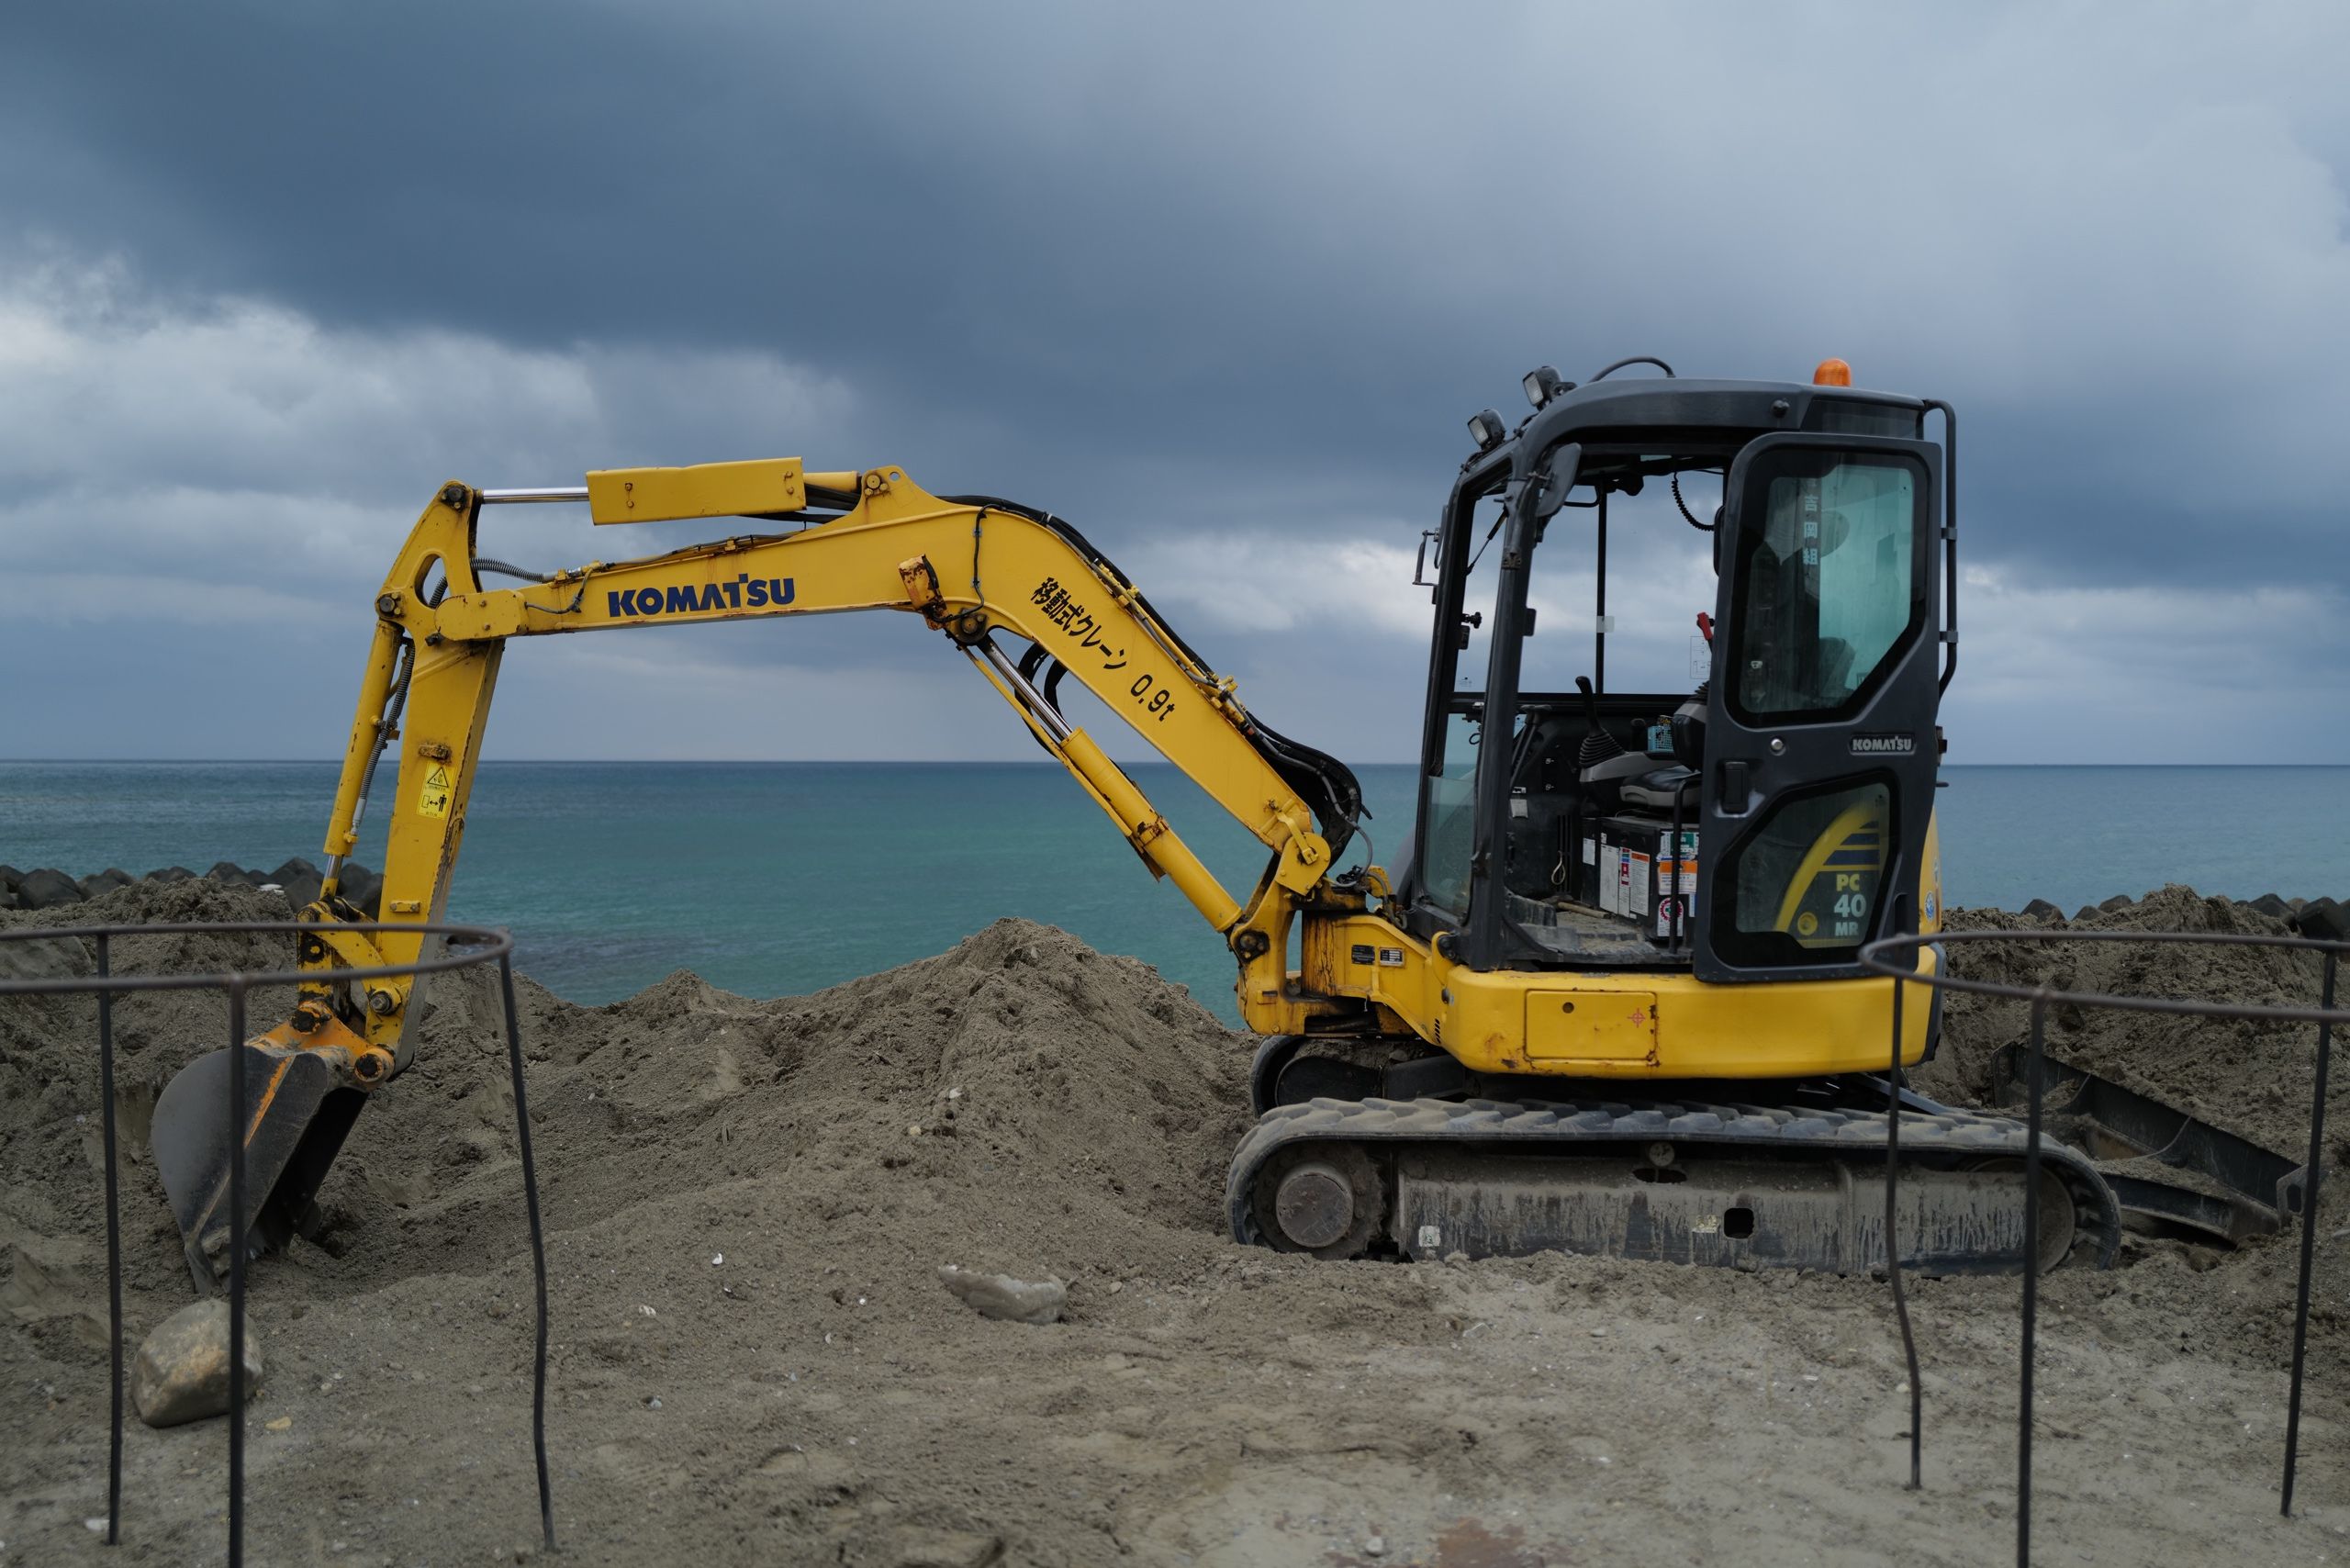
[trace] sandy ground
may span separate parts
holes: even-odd
[[[1453,1265],[1320,1264],[1235,1246],[1223,1235],[1222,1166],[1244,1123],[1248,1047],[1145,967],[1009,921],[938,958],[810,997],[753,1003],[680,975],[618,1005],[584,1010],[522,988],[554,1297],[550,1427],[561,1556],[579,1563],[1207,1564],[1970,1563],[2012,1560],[2018,1282],[1919,1282],[1912,1294],[1926,1369],[1926,1488],[1906,1492],[1904,1367],[1883,1284],[1636,1265],[1558,1255]],[[428,1053],[362,1119],[329,1188],[327,1232],[257,1270],[252,1307],[269,1370],[248,1422],[250,1562],[480,1563],[534,1554],[536,1513],[528,1448],[531,1275],[492,989],[466,980],[436,991]],[[2350,1557],[2350,1473],[2342,1462],[2350,1209],[2326,1204],[2299,1519],[2277,1518],[2293,1253],[2275,1243],[2227,1257],[2147,1242],[2111,1272],[2064,1270],[2044,1286],[2034,1556],[2042,1562],[2317,1562]],[[108,1552],[84,1522],[104,1511],[106,1382],[95,1048],[85,1002],[0,1002],[0,1564],[218,1561],[226,1423],[128,1431],[124,1545]],[[2294,1122],[2291,1032],[2232,1036],[2198,1069],[2182,1040],[2144,1038],[2146,1072],[2271,1136]],[[138,1121],[149,1086],[222,1032],[218,1002],[185,995],[123,1002],[125,1109]],[[167,1209],[143,1158],[126,1172],[129,1316],[134,1337],[189,1297]],[[1069,1321],[1041,1327],[980,1319],[936,1282],[946,1262],[1069,1280]],[[276,915],[272,895],[183,883],[16,922]],[[2009,1023],[1992,1008],[1957,1012],[1937,1092],[1957,1093]],[[2110,918],[2259,920],[2178,890]],[[240,944],[222,938],[121,962],[236,962]],[[2066,1038],[2112,1070],[2130,1046],[2086,1022]],[[2233,984],[2243,976],[2175,971],[2176,984]]]

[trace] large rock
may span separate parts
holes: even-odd
[[[223,861],[215,864],[206,874],[206,879],[234,885],[257,886],[267,879],[260,873],[248,871],[231,862]]]
[[[129,1391],[140,1418],[151,1427],[169,1427],[224,1413],[229,1409],[229,1307],[225,1298],[213,1297],[179,1310],[155,1327],[143,1341],[132,1364]],[[259,1338],[248,1320],[243,1339],[245,1372],[243,1394],[250,1400],[258,1391],[263,1371]]]
[[[948,1264],[938,1271],[940,1280],[953,1294],[985,1317],[1040,1325],[1057,1322],[1062,1316],[1067,1295],[1066,1284],[1056,1277],[1035,1282],[1024,1281],[1006,1275],[968,1271]]]
[[[67,978],[93,973],[95,967],[89,950],[80,940],[69,938],[21,939],[0,943],[0,980],[27,980]]]
[[[2026,905],[2021,913],[2026,916],[2042,922],[2063,920],[2063,913],[2058,906],[2044,899],[2035,898]]]
[[[2268,917],[2281,920],[2287,918],[2292,912],[2292,907],[2277,893],[2269,892],[2249,902],[2248,907]]]
[[[111,868],[80,879],[78,885],[86,898],[96,898],[118,888],[130,885],[135,879],[119,868]]]
[[[85,895],[80,886],[71,878],[54,868],[39,868],[25,874],[18,887],[18,898],[21,907],[35,910],[52,908],[84,901]]]
[[[195,879],[195,874],[187,868],[174,865],[150,872],[144,880],[166,883]]]

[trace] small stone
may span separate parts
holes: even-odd
[[[917,1124],[908,1126],[907,1132],[909,1137],[919,1137],[923,1135],[923,1129],[922,1126]]]
[[[721,1266],[725,1262],[723,1252],[713,1255],[711,1260],[711,1266],[716,1267]]]
[[[1375,1557],[1383,1556],[1386,1551],[1386,1544],[1382,1536],[1373,1535],[1367,1538],[1363,1543],[1363,1550],[1366,1555]]]
[[[292,1417],[280,1417],[265,1423],[265,1429],[274,1432],[289,1431],[293,1424]]]
[[[948,1265],[938,1270],[938,1277],[950,1292],[981,1316],[996,1319],[1042,1325],[1055,1322],[1062,1316],[1067,1296],[1066,1283],[1056,1277],[1035,1282],[1024,1281],[1002,1274],[985,1274]]]
[[[657,1316],[656,1309],[649,1305],[640,1305],[637,1310],[642,1316],[652,1317]]]
[[[225,1299],[215,1297],[183,1307],[151,1330],[140,1346],[131,1368],[130,1393],[142,1421],[161,1428],[225,1413],[229,1406],[229,1306]],[[249,1401],[259,1390],[263,1368],[259,1338],[248,1322],[244,1336],[244,1394]]]
[[[106,1530],[108,1522],[106,1517],[89,1517],[83,1521],[86,1529],[94,1533],[102,1534]]]
[[[647,1399],[645,1403],[647,1408],[651,1410],[658,1410],[663,1407],[663,1404],[659,1396],[652,1396]]]

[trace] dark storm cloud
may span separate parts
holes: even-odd
[[[2350,392],[2350,251],[2343,238],[2345,128],[2332,76],[2350,33],[2332,10],[1963,9],[1888,17],[1841,9],[1198,7],[1143,18],[1111,7],[772,7],[702,5],[56,7],[12,21],[0,60],[0,247],[22,265],[121,264],[139,308],[201,317],[226,300],[263,301],[331,338],[351,375],[375,345],[455,344],[410,375],[477,407],[459,424],[406,400],[376,427],[364,406],[330,425],[220,431],[159,463],[167,410],[140,446],[103,454],[165,481],[265,491],[288,465],[318,470],[299,489],[376,504],[459,468],[485,483],[618,461],[679,461],[835,442],[845,463],[888,456],[935,485],[1028,496],[1079,516],[1125,559],[1203,537],[1298,546],[1263,569],[1329,578],[1326,550],[1362,538],[1404,547],[1442,495],[1477,405],[1511,407],[1519,371],[1550,359],[1572,377],[1621,353],[1661,352],[1686,373],[1797,377],[1830,352],[1854,361],[1864,383],[1949,397],[1962,408],[1968,559],[1998,571],[2011,617],[2063,643],[2034,591],[2145,596],[2079,615],[2079,636],[2118,637],[2194,605],[2248,630],[2284,602],[2322,620],[2350,571],[2338,513],[2350,464],[2328,423]],[[1300,632],[1230,625],[1214,638],[1292,692],[1354,655]],[[901,640],[860,629],[847,644],[882,663],[915,663]],[[95,457],[53,462],[39,482],[74,489]],[[2339,657],[2343,634],[2316,624],[2302,657]],[[2061,746],[2061,725],[2012,731]]]

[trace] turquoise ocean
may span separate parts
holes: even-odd
[[[1231,963],[1220,942],[1169,884],[1154,882],[1106,819],[1056,765],[1036,764],[675,763],[485,763],[477,778],[449,916],[513,930],[519,967],[570,999],[594,1004],[624,996],[680,968],[751,996],[801,993],[943,950],[997,917],[1016,915],[1065,927],[1100,949],[1140,957],[1232,1021]],[[1947,898],[1953,904],[2017,908],[2036,896],[2075,908],[2181,880],[2209,893],[2350,898],[2350,767],[1949,767],[1939,799]],[[84,874],[112,866],[137,875],[175,864],[201,872],[218,860],[267,869],[296,855],[319,862],[336,769],[316,763],[0,763],[0,863]],[[1252,887],[1265,854],[1174,768],[1134,767],[1137,781],[1237,895]],[[1360,768],[1377,853],[1393,857],[1411,828],[1415,770],[1395,764]],[[359,857],[381,868],[381,836],[369,834]]]

